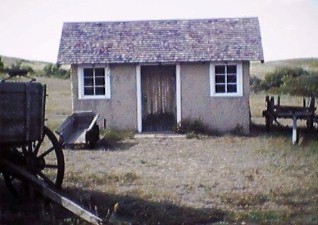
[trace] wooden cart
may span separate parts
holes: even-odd
[[[52,131],[44,125],[45,117],[46,86],[36,82],[6,82],[0,82],[0,157],[6,159],[15,164],[22,167],[44,181],[51,186],[56,188],[60,188],[63,181],[64,173],[64,159],[61,147]],[[11,191],[17,194],[20,181],[19,177],[6,170],[6,168],[1,168],[5,183]]]
[[[278,121],[278,119],[293,119],[292,136],[292,144],[296,144],[298,140],[297,129],[297,120],[305,120],[308,128],[311,129],[313,128],[313,123],[317,121],[317,116],[315,113],[316,109],[315,104],[315,97],[310,97],[309,99],[303,98],[303,106],[296,106],[280,105],[280,96],[278,96],[276,104],[275,103],[274,97],[266,96],[265,103],[266,101],[266,110],[264,110],[262,114],[265,119],[265,123],[267,131],[271,131],[270,130],[272,126],[275,121],[278,125],[282,125]]]
[[[75,214],[93,224],[102,224],[102,220],[94,215],[58,193],[57,191],[61,186],[63,181],[65,165],[64,164],[64,158],[61,145],[51,130],[45,126],[46,86],[40,83],[34,82],[34,78],[29,82],[13,82],[5,79],[0,81],[0,171],[3,175],[4,181],[7,186],[15,195],[19,195],[24,191],[26,186],[30,188],[34,188],[44,195]],[[28,70],[7,70],[9,77],[17,76],[25,76]]]
[[[60,136],[60,141],[63,146],[73,147],[76,146],[83,146],[93,148],[96,144],[99,139],[99,127],[97,124],[97,120],[100,116],[91,111],[83,112],[75,112],[71,115],[66,118],[65,120],[58,128],[55,132]]]

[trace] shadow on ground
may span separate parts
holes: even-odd
[[[251,127],[251,131],[250,135],[253,136],[260,136],[277,137],[281,137],[290,138],[291,140],[292,132],[292,127],[288,126],[280,126],[276,125],[272,126],[270,130],[267,130],[265,125],[255,124],[254,123]],[[317,128],[314,128],[310,129],[304,126],[298,126],[297,131],[298,139],[305,139],[306,141],[310,141],[317,140],[318,132]]]
[[[105,224],[175,224],[173,225],[182,224],[212,224],[224,220],[227,214],[221,210],[204,208],[197,209],[176,205],[168,201],[158,202],[153,202],[129,196],[112,195],[94,191],[79,189],[69,188],[63,190],[63,194],[85,208],[97,215],[104,220],[113,222]],[[59,224],[63,225],[72,224],[88,224],[65,210],[56,204],[39,197],[32,201],[25,199],[17,199],[11,195],[4,185],[1,179],[0,182],[0,225],[7,225],[11,224],[20,225],[39,224],[52,225]]]

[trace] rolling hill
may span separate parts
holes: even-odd
[[[48,62],[39,61],[35,61],[24,59],[19,58],[4,56],[0,55],[1,59],[1,60],[4,64],[5,67],[9,67],[16,64],[17,62],[21,61],[23,65],[27,66],[31,66],[34,70],[40,70],[46,65],[50,63]]]
[[[306,70],[318,72],[318,58],[303,58],[299,59],[293,59],[273,61],[269,61],[264,63],[258,62],[252,62],[251,65],[251,76],[255,76],[261,79],[264,79],[265,75],[270,72],[274,71],[276,67],[301,67]],[[37,61],[35,61],[23,59],[12,57],[2,56],[0,55],[5,66],[5,67],[9,67],[12,65],[16,64],[16,62],[21,61],[23,65],[30,66],[35,70],[41,70],[45,65],[49,64],[49,62]],[[64,68],[68,68],[70,67],[66,67]]]
[[[292,67],[292,68],[296,67],[300,67],[308,71],[318,72],[318,58],[303,58],[299,59],[293,59],[283,60],[271,61],[263,63],[259,62],[252,62],[251,65],[251,76],[255,76],[261,79],[264,79],[265,75],[270,72],[274,72],[275,68],[282,67]]]

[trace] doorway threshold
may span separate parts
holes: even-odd
[[[184,134],[179,134],[171,132],[144,132],[142,133],[136,133],[134,136],[134,138],[140,139],[147,138],[186,138],[186,135]]]

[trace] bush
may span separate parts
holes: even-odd
[[[306,76],[310,73],[302,68],[298,68],[280,67],[282,68],[278,68],[273,72],[269,73],[265,76],[265,80],[262,85],[265,90],[279,88],[283,85],[286,80],[288,80],[302,76]]]
[[[250,79],[250,83],[251,91],[257,93],[263,90],[262,84],[262,80],[254,76],[253,75]]]
[[[20,61],[16,61],[14,65],[13,63],[8,69],[23,69],[27,70],[30,74],[35,74],[35,73],[34,69],[30,66],[23,64],[24,61],[22,60],[18,60]],[[7,69],[5,68],[3,67],[3,69]]]
[[[3,75],[1,74],[4,74],[4,65],[2,61],[1,60],[1,56],[0,59],[0,79]]]
[[[252,91],[258,92],[263,90],[271,93],[280,94],[285,94],[305,96],[318,96],[318,73],[313,73],[315,72],[310,73],[302,68],[297,68],[281,67],[283,68],[278,68],[273,72],[266,74],[264,82],[257,78],[252,77],[250,82]]]
[[[51,76],[61,78],[66,78],[70,77],[70,71],[68,70],[63,69],[60,64],[55,64],[49,63],[42,69],[43,73],[42,75],[46,76],[51,77]]]
[[[0,72],[4,69],[4,65],[2,61],[1,60],[1,56],[0,59]]]
[[[112,146],[111,147],[116,145],[121,141],[128,138],[133,138],[134,134],[135,133],[131,130],[119,130],[109,129],[105,129],[101,131],[101,134],[103,138],[101,140],[102,145],[108,146]]]
[[[296,95],[305,96],[318,96],[318,74],[316,73],[317,74],[313,74],[310,76],[305,75],[293,79],[289,79],[284,82],[280,89],[281,93]]]
[[[174,130],[175,132],[185,134],[204,134],[208,133],[208,129],[207,128],[200,119],[192,119],[188,118],[183,120],[178,124]]]

